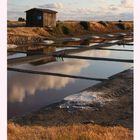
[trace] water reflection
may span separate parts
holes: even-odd
[[[58,77],[36,75],[13,72],[8,71],[8,109],[9,117],[14,116],[18,114],[23,114],[47,105],[61,100],[65,97],[69,95],[73,94],[86,88],[99,82],[95,81],[77,80],[74,79]],[[79,60],[75,59],[64,59],[64,61],[58,61],[41,65],[34,66],[29,64],[18,66],[16,67],[19,68],[29,69],[33,70],[53,72],[67,74],[72,75],[76,75],[90,77],[106,78],[107,77],[131,67],[131,64],[121,63],[110,62],[98,61]],[[80,53],[76,53],[76,55],[82,55],[92,57],[107,57],[122,58],[120,57],[127,58],[131,58],[133,53],[130,53],[132,54],[126,52],[120,53],[113,52],[108,50],[100,51],[95,50],[91,50],[89,51],[82,52]],[[115,48],[117,47],[116,45]]]
[[[72,82],[74,82],[74,79],[67,78],[63,78],[50,76],[43,76],[28,74],[13,72],[9,72],[8,77],[8,81],[9,85],[8,86],[8,90],[9,94],[8,94],[10,103],[11,102],[23,102],[23,101],[27,95],[34,95],[38,92],[36,91],[43,91],[47,92],[48,89],[61,89],[65,87],[67,85]],[[50,63],[44,65],[36,66],[29,65],[29,64],[18,66],[19,68],[28,69],[39,71],[46,71],[51,72],[62,73],[72,75],[80,75],[81,71],[85,69],[85,71],[88,72],[88,68],[90,65],[90,70],[93,65],[99,65],[94,62],[93,64],[89,61],[85,60],[65,59],[64,63],[63,61],[62,61]],[[94,50],[95,51],[85,51],[78,54],[86,56],[103,57],[108,57],[112,55],[111,51],[106,50],[102,51],[98,51]],[[88,76],[92,76],[87,73],[85,75],[85,76],[90,75]],[[100,73],[96,74],[99,75],[100,75]],[[101,76],[103,76],[102,73]],[[101,78],[103,77],[98,77]]]
[[[76,54],[77,55],[83,56],[94,57],[109,57],[111,55],[111,51],[107,50],[99,51],[101,50],[88,50],[90,51],[86,51],[79,53]],[[74,54],[74,55],[75,55],[75,54]]]
[[[21,73],[10,73],[9,71],[8,77],[9,89],[8,87],[9,97],[9,101],[12,102],[22,102],[28,93],[28,95],[34,95],[39,90],[43,90],[47,91],[49,89],[60,89],[65,87],[69,82],[73,82],[75,80],[68,78],[63,78],[48,76],[29,75]],[[89,66],[88,62],[84,61],[72,61],[70,62],[65,62],[67,63],[61,62],[63,63],[60,68],[60,63],[52,64],[54,65],[36,67],[36,70],[41,71],[43,68],[43,71],[50,71],[48,70],[54,71],[54,70],[58,72],[59,73],[66,73],[75,75],[82,71],[80,70]],[[25,69],[31,69],[33,68],[29,65],[25,67],[27,68]]]
[[[94,57],[109,58],[124,59],[133,59],[133,52],[129,52],[117,51],[103,50],[88,50],[86,51],[74,54],[71,55],[84,56]],[[121,49],[128,50],[126,49],[130,50],[134,50],[132,48],[132,46],[127,46],[124,48],[121,46],[116,45],[112,47],[111,47],[108,48],[110,49]],[[108,47],[107,47],[103,47],[107,49]]]
[[[9,54],[8,57],[8,59],[11,59],[21,57],[26,57],[26,54],[22,53],[12,53],[14,54]]]

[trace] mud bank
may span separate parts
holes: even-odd
[[[130,69],[110,77],[109,80],[105,81],[94,86],[88,88],[76,94],[67,97],[61,102],[47,106],[37,111],[27,114],[23,116],[13,118],[9,120],[9,123],[13,122],[14,123],[21,125],[26,125],[33,126],[31,125],[46,126],[58,126],[75,124],[79,123],[84,124],[98,124],[104,126],[121,126],[126,128],[133,129],[133,69]]]

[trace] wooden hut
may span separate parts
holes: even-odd
[[[56,25],[56,14],[57,12],[52,10],[46,9],[32,8],[34,9],[27,10],[26,13],[26,26],[29,27],[55,27]]]

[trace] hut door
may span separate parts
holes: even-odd
[[[51,24],[52,19],[51,14],[48,14],[48,26],[52,26],[52,22]]]
[[[37,20],[40,21],[42,20],[42,16],[37,16]]]
[[[36,15],[36,22],[37,26],[42,26],[42,15]]]

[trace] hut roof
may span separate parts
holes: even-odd
[[[57,11],[55,11],[48,9],[35,8],[31,8],[33,9],[30,9],[24,12],[26,12],[35,10],[40,11],[50,13],[57,13]]]

